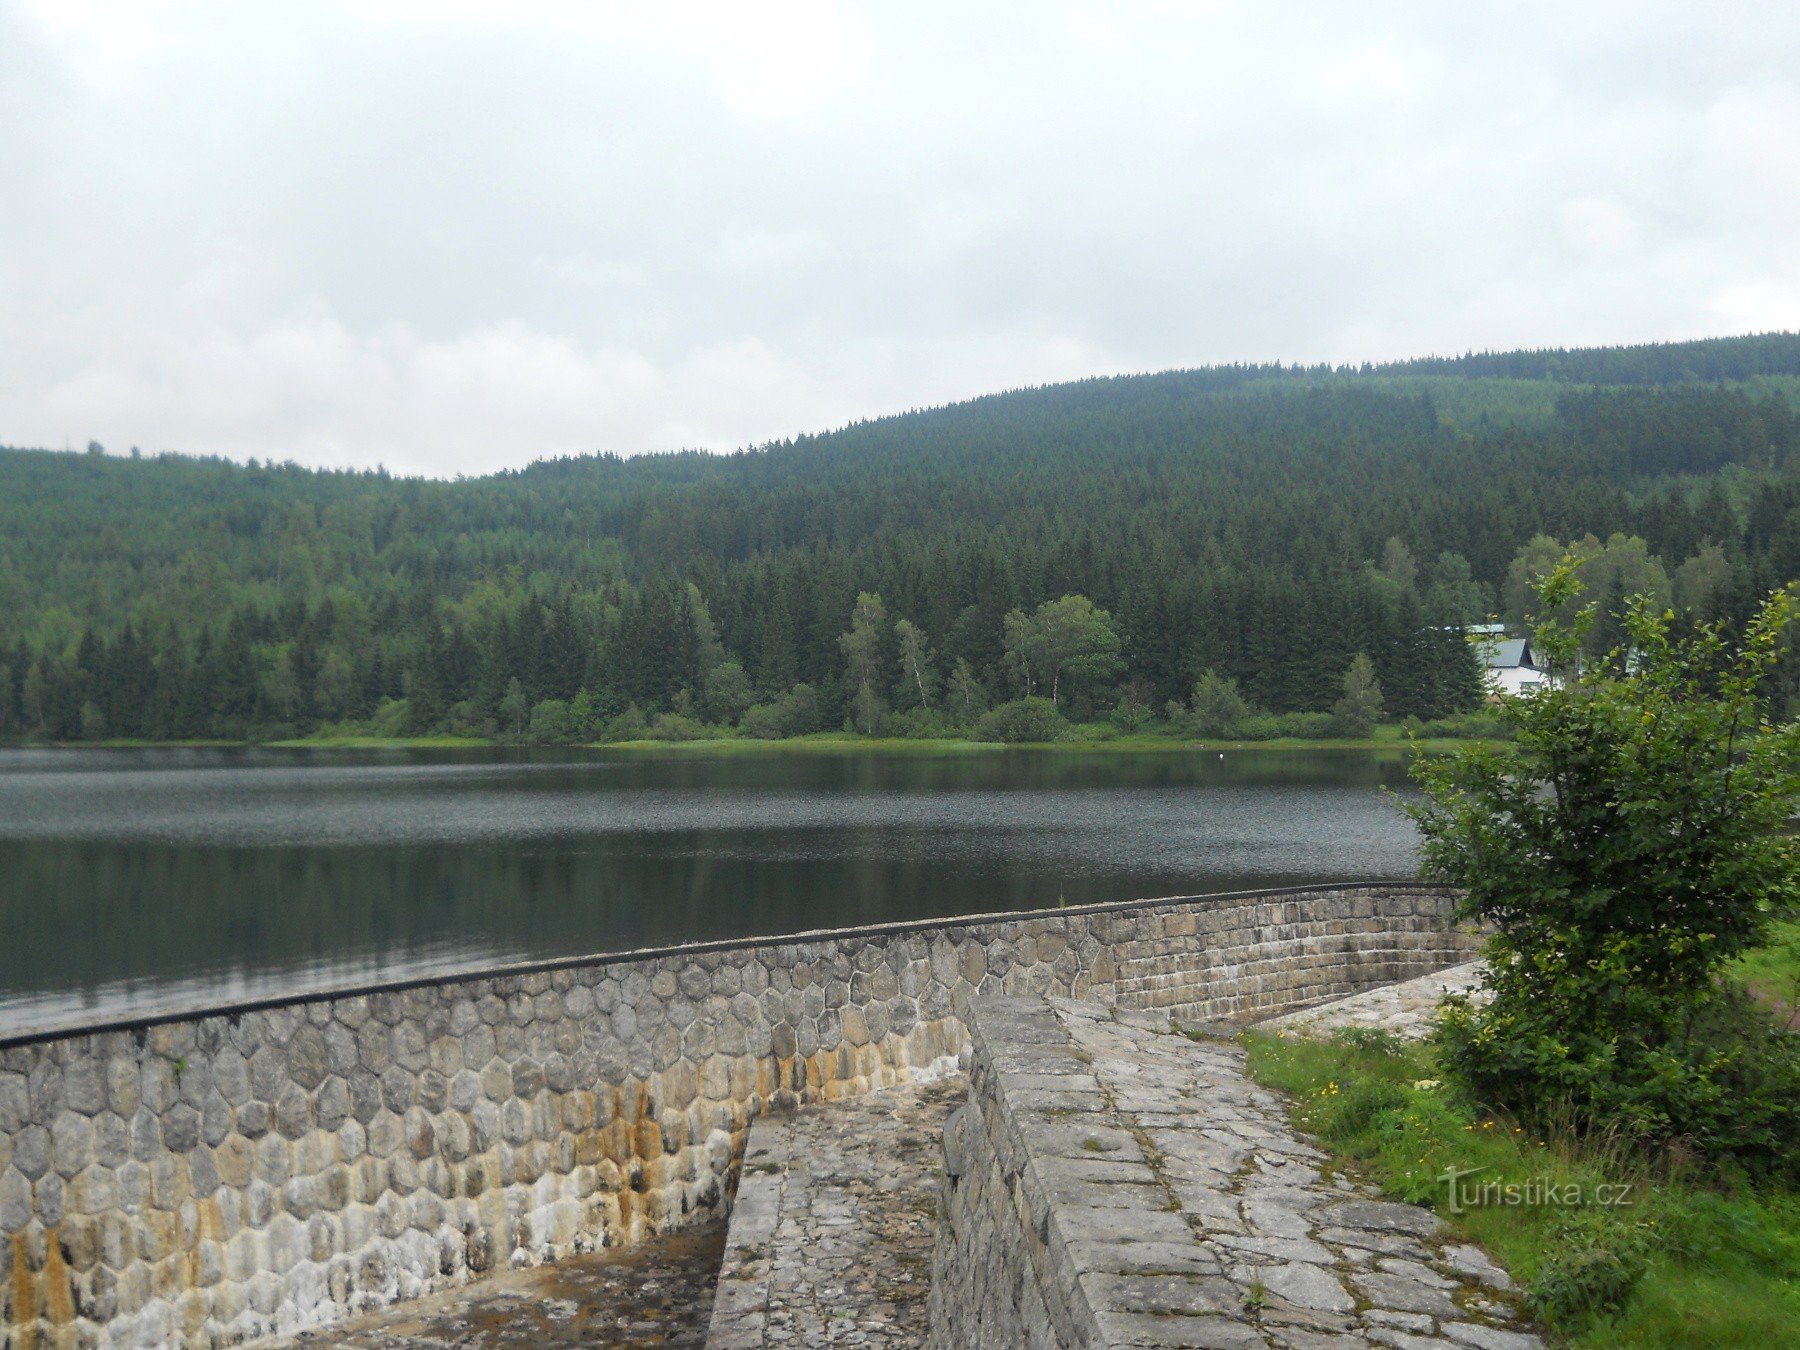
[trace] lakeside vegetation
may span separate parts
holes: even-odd
[[[1433,1206],[1454,1230],[1488,1250],[1520,1283],[1533,1310],[1569,1345],[1666,1347],[1785,1344],[1800,1321],[1800,1196],[1790,1187],[1771,1187],[1670,1154],[1649,1158],[1621,1140],[1572,1129],[1534,1130],[1455,1091],[1436,1048],[1375,1033],[1347,1033],[1329,1040],[1245,1034],[1251,1076],[1297,1100],[1296,1120],[1331,1149],[1337,1161],[1373,1178],[1394,1199]],[[1487,1197],[1450,1214],[1446,1173],[1458,1173],[1463,1196]],[[1558,1194],[1570,1203],[1506,1203],[1507,1186],[1515,1196]]]
[[[697,738],[556,742],[560,748],[709,755],[748,755],[793,753],[947,755],[1015,750],[1068,754],[1097,753],[1154,753],[1185,754],[1260,751],[1331,751],[1407,753],[1440,753],[1483,740],[1504,740],[1509,733],[1502,722],[1489,731],[1460,730],[1458,735],[1420,734],[1421,728],[1399,723],[1381,723],[1363,737],[1276,737],[1265,739],[1202,738],[1166,725],[1122,734],[1108,723],[1074,725],[1070,736],[1054,741],[1024,742],[982,741],[954,735],[927,737],[866,736],[853,731],[817,732],[777,739],[746,737],[724,727]],[[52,745],[103,748],[236,748],[329,749],[540,748],[544,743],[499,736],[423,735],[382,736],[335,730],[275,740],[193,739],[166,741],[114,738],[93,742],[57,742]]]
[[[1426,1043],[1404,1046],[1392,1032],[1357,1028],[1325,1041],[1247,1034],[1251,1074],[1295,1096],[1297,1117],[1344,1161],[1368,1167],[1391,1196],[1433,1206],[1505,1261],[1535,1314],[1570,1344],[1654,1346],[1784,1344],[1800,1316],[1800,1043],[1790,1026],[1800,983],[1800,849],[1788,827],[1800,795],[1800,725],[1769,720],[1766,685],[1798,607],[1785,591],[1773,593],[1738,634],[1717,623],[1678,633],[1669,613],[1639,598],[1627,606],[1624,644],[1561,683],[1504,700],[1516,732],[1509,747],[1471,749],[1415,765],[1425,797],[1407,808],[1421,826],[1425,876],[1462,888],[1465,915],[1487,924],[1483,1001],[1446,997]],[[1544,579],[1538,642],[1567,671],[1602,609],[1581,604],[1572,558]]]
[[[1194,690],[1210,677],[1232,684],[1244,704],[1239,739],[1328,738],[1353,667],[1375,718],[1432,721],[1476,710],[1480,679],[1459,628],[1494,617],[1521,624],[1532,580],[1573,543],[1606,607],[1593,651],[1617,638],[1625,595],[1652,594],[1690,623],[1745,620],[1761,595],[1800,576],[1800,334],[1670,345],[1495,355],[1354,368],[1220,367],[1021,390],[723,455],[588,456],[452,483],[178,456],[0,450],[0,741],[460,737],[575,743],[730,734],[773,740],[850,728],[874,736],[1030,739],[1036,710],[1013,708],[1007,736],[980,721],[1036,697],[1072,725],[1113,724],[1123,735],[1199,713]],[[1800,663],[1787,657],[1774,682],[1785,708],[1800,690]]]

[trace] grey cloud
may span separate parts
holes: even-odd
[[[1650,339],[1795,325],[1799,309],[1800,17],[1781,6],[1268,7],[1248,5],[628,6],[387,3],[354,7],[0,3],[0,441],[24,444],[87,440],[454,474],[575,450],[734,445],[1026,382],[1233,359],[1359,359],[1486,346]]]

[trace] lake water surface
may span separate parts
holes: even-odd
[[[1025,751],[947,754],[811,753],[735,754],[496,750],[144,750],[0,750],[0,1031],[523,960],[915,918],[1332,881],[1411,878],[1416,872],[1416,833],[1381,789],[1406,787],[1401,752],[1279,751],[1152,753]]]

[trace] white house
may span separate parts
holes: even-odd
[[[1484,668],[1484,677],[1490,691],[1518,695],[1528,689],[1547,686],[1552,682],[1552,676],[1537,665],[1528,638],[1507,638],[1484,634],[1476,642]]]

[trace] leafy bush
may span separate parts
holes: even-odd
[[[1121,734],[1119,728],[1109,721],[1103,722],[1071,724],[1064,739],[1076,743],[1103,743],[1117,740]]]
[[[1122,732],[1129,733],[1141,730],[1151,720],[1151,711],[1147,704],[1132,696],[1128,695],[1118,701],[1108,715],[1108,720],[1113,727]]]
[[[1238,727],[1236,739],[1255,741],[1281,738],[1322,739],[1332,736],[1336,731],[1335,720],[1331,714],[1302,712],[1273,715],[1260,715],[1248,717]]]
[[[1069,734],[1069,724],[1049,699],[1029,697],[1000,705],[979,719],[972,734],[974,740],[1010,743],[1028,743],[1051,742],[1063,739]]]
[[[624,711],[608,721],[602,739],[611,742],[631,741],[644,739],[648,733],[649,723],[642,710],[635,704],[630,704]]]
[[[644,734],[647,739],[670,742],[685,742],[715,737],[718,733],[691,716],[673,712],[666,712],[659,715]]]
[[[808,734],[821,729],[822,711],[817,694],[809,684],[797,683],[787,694],[776,700],[752,706],[743,714],[739,729],[743,736],[761,739],[777,739]]]
[[[1405,728],[1411,735],[1430,739],[1511,740],[1515,733],[1514,723],[1500,710],[1483,710],[1428,720],[1410,717],[1405,720]]]
[[[369,734],[381,737],[398,737],[404,735],[411,718],[409,702],[404,698],[383,698],[369,719]]]
[[[891,714],[887,723],[887,735],[908,739],[939,739],[954,734],[942,715],[934,709],[913,708]]]
[[[526,732],[526,739],[534,743],[542,744],[566,742],[570,739],[572,726],[567,702],[557,699],[546,699],[539,702],[532,710]]]
[[[1626,1304],[1647,1269],[1652,1243],[1643,1225],[1621,1218],[1613,1211],[1587,1207],[1564,1210],[1557,1216],[1547,1258],[1528,1286],[1527,1299],[1534,1313],[1555,1325],[1578,1326],[1593,1317],[1616,1311]]]
[[[1770,598],[1733,647],[1717,624],[1677,638],[1671,615],[1634,600],[1624,619],[1631,649],[1577,665],[1594,610],[1538,624],[1536,645],[1556,670],[1580,673],[1502,704],[1517,728],[1516,746],[1469,748],[1414,764],[1427,800],[1408,808],[1421,826],[1426,875],[1466,888],[1466,912],[1495,926],[1488,944],[1490,1005],[1451,1004],[1440,1031],[1449,1071],[1474,1093],[1533,1124],[1566,1110],[1593,1128],[1627,1132],[1645,1142],[1683,1140],[1714,1160],[1729,1160],[1759,1173],[1800,1176],[1800,1052],[1721,982],[1727,963],[1765,938],[1771,917],[1800,903],[1796,850],[1780,831],[1800,790],[1800,725],[1777,730],[1764,722],[1759,690],[1775,663],[1795,602],[1784,593]],[[1541,586],[1546,611],[1568,613],[1580,589],[1567,560]]]

